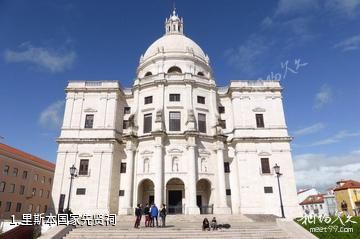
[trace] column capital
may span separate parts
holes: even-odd
[[[195,148],[198,146],[195,144],[187,144],[186,146],[187,150],[189,148]]]

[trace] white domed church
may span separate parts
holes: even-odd
[[[62,128],[58,143],[58,151],[52,196],[56,211],[60,212],[67,208],[78,214],[113,213],[121,215],[132,214],[137,204],[154,203],[159,206],[165,202],[169,213],[190,214],[210,213],[219,214],[268,214],[281,215],[279,189],[277,177],[273,167],[277,164],[281,169],[280,186],[285,216],[290,218],[300,215],[300,209],[298,205],[289,137],[283,111],[281,87],[278,81],[231,81],[227,87],[217,87],[213,76],[208,57],[196,43],[184,35],[184,21],[174,12],[165,22],[165,34],[151,45],[141,57],[132,88],[124,90],[117,81],[70,81],[66,89],[66,103]],[[76,169],[75,175],[71,181],[70,169],[73,165]]]

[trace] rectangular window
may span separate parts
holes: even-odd
[[[263,114],[256,114],[256,122],[257,128],[264,128],[264,123]]]
[[[226,129],[226,120],[219,120],[219,125],[222,129]]]
[[[0,192],[4,192],[5,190],[6,183],[3,181],[0,183]]]
[[[131,108],[129,107],[124,107],[124,114],[130,114],[131,112]]]
[[[152,131],[152,115],[151,113],[149,114],[145,114],[144,117],[144,128],[143,132],[146,133],[148,133]]]
[[[220,113],[225,113],[225,107],[223,106],[219,106],[218,109],[219,113],[222,114]]]
[[[32,196],[35,196],[36,192],[36,188],[33,188],[32,191]]]
[[[21,212],[21,208],[22,204],[21,203],[17,203],[16,208],[16,212]]]
[[[231,195],[231,189],[226,189],[226,195],[229,195],[227,196]]]
[[[86,191],[86,189],[84,188],[77,188],[76,193],[76,195],[85,195]]]
[[[180,94],[170,94],[169,97],[169,101],[172,102],[179,102],[180,100]]]
[[[201,132],[206,133],[206,114],[199,113],[198,116],[198,130]]]
[[[169,130],[172,131],[180,131],[181,129],[181,113],[179,112],[169,112]]]
[[[153,97],[152,96],[148,96],[144,98],[144,103],[147,104],[151,104],[153,101]]]
[[[124,196],[124,190],[119,190],[119,196]]]
[[[88,159],[82,159],[80,160],[79,173],[78,171],[79,175],[88,175],[88,171],[89,161]]]
[[[18,174],[18,168],[14,168],[13,171],[13,176],[15,176],[15,178]]]
[[[50,191],[47,191],[47,195],[46,198],[49,198],[50,196]]]
[[[123,129],[127,129],[129,126],[129,121],[127,120],[123,120]]]
[[[22,177],[23,179],[27,179],[28,173],[27,171],[23,171]]]
[[[44,213],[47,213],[47,205],[45,205],[44,208]]]
[[[7,202],[6,201],[5,212],[9,212],[11,209],[11,202]]]
[[[229,162],[224,162],[224,172],[226,173],[230,173],[230,167]]]
[[[201,104],[205,104],[205,97],[201,96],[197,96],[197,103]]]
[[[38,174],[35,174],[34,177],[34,181],[38,181]]]
[[[23,185],[20,186],[19,194],[22,195],[24,194],[25,190],[25,186]]]
[[[30,204],[28,206],[28,212],[32,212],[33,206],[34,205]]]
[[[51,186],[52,183],[52,178],[49,178],[48,181]]]
[[[264,193],[273,193],[273,188],[271,187],[264,187]]]
[[[120,172],[121,173],[126,173],[126,163],[121,163]]]
[[[9,171],[9,168],[11,168],[7,165],[6,164],[3,170],[3,174],[6,175],[8,175]]]
[[[262,174],[269,174],[271,173],[270,168],[269,162],[269,158],[261,158],[261,170]]]
[[[15,184],[10,184],[10,187],[9,191],[10,193],[14,193],[15,191]]]
[[[44,184],[46,179],[45,175],[44,177],[43,175],[41,182],[42,183]]]
[[[42,197],[43,195],[43,189],[40,189],[39,193],[39,197]]]
[[[93,128],[94,115],[92,114],[87,114],[85,118],[85,128]]]

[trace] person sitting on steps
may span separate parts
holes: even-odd
[[[204,218],[202,225],[202,229],[203,231],[208,230],[209,232],[210,228],[209,222],[207,218]]]
[[[211,222],[211,227],[213,230],[217,230],[217,224],[216,217],[213,217],[212,221]]]

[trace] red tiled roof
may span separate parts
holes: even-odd
[[[299,191],[298,190],[297,194],[300,194],[309,190],[311,189],[304,189]]]
[[[0,143],[0,153],[12,158],[16,158],[23,161],[32,161],[30,162],[40,167],[53,171],[55,170],[55,164],[32,155],[17,149],[2,143]]]
[[[300,203],[300,205],[313,204],[320,203],[324,203],[324,194],[319,194],[315,195],[312,195],[308,196],[305,200]]]
[[[339,186],[337,186],[334,190],[334,191],[347,190],[345,189],[356,188],[360,188],[360,182],[352,180],[342,180],[338,182]],[[340,186],[340,183],[344,183],[342,184],[344,185]]]

